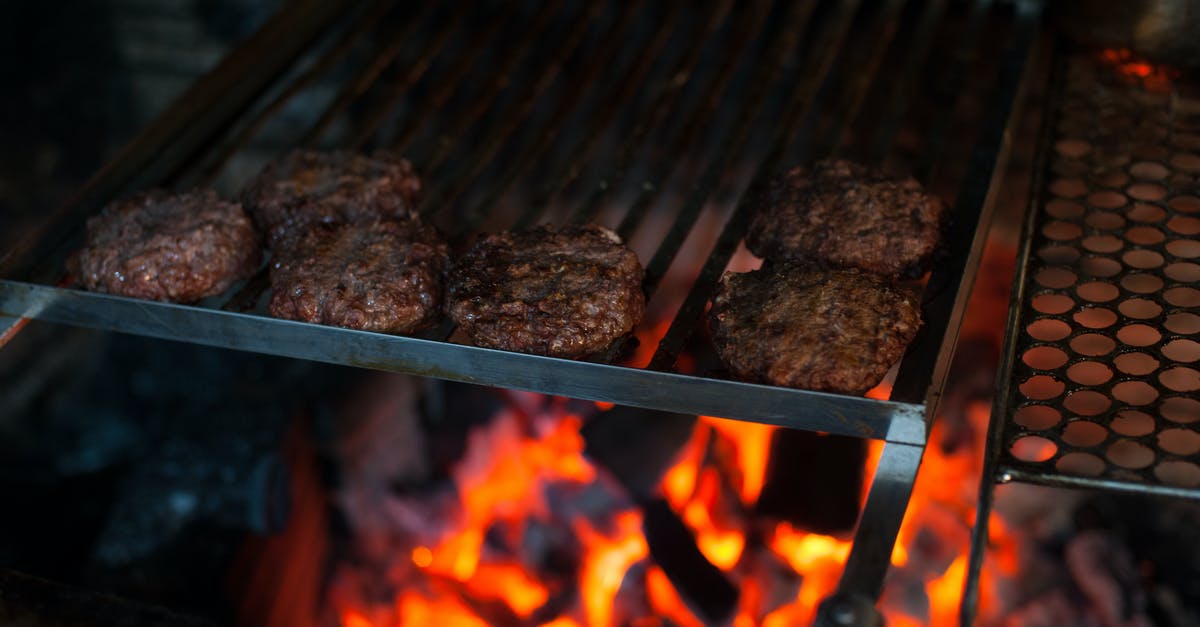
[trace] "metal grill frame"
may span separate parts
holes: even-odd
[[[347,1],[302,0],[291,4],[183,95],[46,221],[46,226],[0,260],[0,347],[28,318],[261,353],[573,397],[678,413],[707,415],[886,441],[839,589],[839,597],[877,599],[938,403],[984,240],[997,176],[1007,156],[1008,130],[1021,96],[1041,12],[1039,2],[1017,2],[996,70],[995,93],[980,122],[953,207],[954,223],[945,240],[948,250],[926,285],[923,306],[926,324],[901,362],[890,401],[769,386],[671,372],[676,360],[700,323],[707,300],[742,238],[751,210],[742,193],[647,369],[512,353],[445,342],[447,327],[425,337],[402,337],[300,323],[240,312],[264,287],[263,274],[212,306],[198,307],[129,299],[50,285],[61,276],[62,261],[78,239],[84,217],[125,190],[181,181],[210,182],[233,153],[293,96],[346,56],[355,38],[395,6],[394,0],[379,0],[359,8]],[[802,42],[816,57],[807,59],[771,144],[763,151],[746,190],[762,184],[796,145],[803,145],[805,157],[837,152],[847,139],[851,123],[879,84],[869,80],[838,87],[844,118],[824,136],[806,137],[817,101],[829,97],[831,70],[841,55],[859,7],[854,1],[838,3],[832,23],[814,42]],[[725,157],[712,160],[646,270],[651,291],[669,266],[709,198],[729,189],[723,173],[749,139],[762,95],[752,88],[720,148]],[[454,27],[448,26],[352,134],[351,147],[361,148],[406,92],[427,70]],[[390,45],[348,82],[301,143],[310,145],[401,53],[401,45]],[[476,229],[521,169],[537,165],[556,126],[566,119],[555,113],[549,127],[468,211],[465,226]],[[815,3],[794,3],[796,12],[766,54],[779,56],[780,62],[759,69],[755,83],[764,87],[780,79],[809,22]],[[976,38],[989,8],[978,1],[961,36],[959,56],[942,77],[952,108],[978,52]],[[903,0],[894,0],[869,25],[881,37],[851,60],[861,68],[878,71],[895,33]],[[946,4],[934,1],[925,6],[916,31],[918,41],[896,82],[907,90],[933,45],[928,41]],[[901,101],[882,110],[864,152],[879,156],[887,149],[908,103]],[[556,186],[541,191],[544,200],[563,192],[591,150],[594,137],[578,145]],[[306,70],[296,64],[330,24],[340,24],[341,36]],[[449,72],[467,71],[488,37],[484,34],[475,45],[462,47]],[[642,136],[635,130],[616,165],[614,176],[622,177]],[[934,126],[933,149],[939,153],[952,136],[950,119]],[[606,192],[599,188],[570,219],[587,221]],[[538,103],[544,80],[538,80],[531,94],[508,105],[525,112]],[[579,93],[603,63],[594,60],[573,77]],[[464,189],[440,189],[423,207],[459,198]],[[680,133],[685,138],[703,124],[705,108],[699,107]],[[639,203],[620,228],[627,233],[645,216]],[[651,127],[669,113],[667,99],[652,106]],[[490,157],[471,160],[465,165],[469,181]],[[937,157],[928,154],[916,173],[928,177]],[[613,21],[608,36],[618,36],[627,21]],[[719,96],[724,86],[718,77],[709,92]],[[468,113],[467,124],[485,113],[479,109]],[[715,15],[730,11],[731,1],[725,0]],[[264,102],[282,78],[290,81]],[[432,111],[442,94],[424,101]],[[494,156],[495,146],[484,144],[482,154]],[[401,144],[411,138],[411,129],[401,132]],[[494,141],[510,141],[508,128]],[[583,10],[575,25],[589,22]],[[516,50],[513,64],[529,51]],[[440,151],[438,163],[454,155]]]
[[[1084,476],[1055,468],[1054,460],[1062,458],[1064,445],[1070,450],[1095,451],[1099,446],[1073,446],[1063,441],[1063,429],[1076,420],[1109,422],[1125,408],[1117,398],[1110,407],[1093,415],[1076,414],[1063,405],[1070,393],[1100,389],[1111,394],[1111,387],[1121,381],[1137,381],[1144,377],[1122,372],[1113,362],[1117,356],[1140,350],[1154,351],[1160,363],[1155,372],[1174,362],[1161,354],[1161,348],[1121,348],[1121,342],[1114,339],[1114,348],[1105,355],[1079,357],[1068,343],[1081,333],[1075,324],[1068,336],[1055,342],[1030,337],[1025,326],[1037,319],[1055,319],[1095,306],[1118,308],[1117,302],[1130,298],[1152,297],[1162,301],[1163,288],[1153,293],[1133,293],[1125,287],[1112,302],[1096,302],[1073,293],[1071,308],[1059,316],[1037,310],[1031,302],[1035,295],[1062,293],[1060,289],[1038,284],[1035,271],[1075,265],[1036,259],[1038,249],[1055,241],[1043,235],[1042,228],[1055,217],[1046,214],[1045,205],[1059,197],[1051,192],[1052,179],[1063,174],[1056,173],[1053,154],[1061,134],[1064,111],[1071,103],[1067,94],[1072,62],[1098,63],[1092,57],[1061,40],[1056,40],[1050,83],[1052,87],[1039,135],[1033,181],[1022,230],[1001,362],[997,377],[997,392],[990,422],[976,518],[961,613],[961,624],[973,624],[980,575],[988,541],[988,523],[993,507],[996,484],[1018,482],[1057,487],[1121,492],[1200,500],[1200,487],[1169,485],[1153,479],[1149,464],[1139,472],[1124,472],[1099,452],[1105,467],[1098,476]],[[1011,451],[1012,443],[1023,436],[1045,436],[1059,448],[1047,462],[1020,461]],[[1019,388],[1022,379],[1043,374],[1058,374],[1065,389],[1053,398],[1042,402],[1027,396]],[[1060,423],[1044,430],[1019,425],[1014,418],[1022,405],[1045,404],[1059,411]],[[1098,360],[1110,367],[1111,375],[1108,381],[1092,386],[1072,380],[1065,374],[1069,365]],[[1038,368],[1022,362],[1025,351],[1041,346],[1058,347],[1069,357],[1066,363],[1056,368]],[[1188,428],[1188,424],[1174,423],[1161,416],[1152,416],[1154,429],[1143,436],[1106,435],[1105,441],[1119,437],[1147,445],[1164,426]],[[1116,336],[1117,327],[1140,321],[1121,312],[1112,323],[1096,332]],[[1171,235],[1162,243],[1145,245],[1125,241],[1117,254],[1134,250],[1163,250]],[[1140,203],[1166,205],[1178,191],[1164,178],[1168,196],[1155,202],[1129,198],[1126,205]],[[1081,196],[1075,200],[1085,206],[1077,221],[1083,224],[1094,211]],[[1124,269],[1112,276],[1098,279],[1114,286],[1131,271]],[[1092,278],[1077,270],[1074,287]],[[1188,393],[1171,390],[1156,382],[1155,387],[1181,397]],[[1077,243],[1081,258],[1095,252]],[[1126,170],[1140,161],[1131,151]],[[1166,254],[1159,270],[1160,274],[1170,258]],[[1092,143],[1091,152],[1106,146]],[[1166,316],[1165,305],[1155,319]],[[1086,227],[1076,240],[1088,236]],[[1138,87],[1127,86],[1131,96]],[[1175,237],[1196,240],[1196,235]],[[1140,180],[1130,176],[1128,185]],[[1164,331],[1163,335],[1185,336]],[[1125,205],[1115,211],[1126,213]],[[1186,457],[1168,453],[1169,458]],[[1152,344],[1167,343],[1166,338]],[[1135,404],[1132,409],[1146,409]],[[1091,227],[1095,231],[1111,230]]]

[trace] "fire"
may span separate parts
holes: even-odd
[[[641,530],[641,514],[632,510],[617,515],[614,538],[593,531],[584,521],[577,521],[576,530],[584,544],[590,547],[580,579],[580,587],[583,595],[587,625],[594,627],[607,627],[614,624],[612,616],[614,601],[626,573],[630,567],[647,556],[648,548]]]
[[[1181,74],[1178,70],[1167,65],[1152,63],[1137,56],[1133,51],[1123,48],[1111,48],[1100,51],[1099,56],[1101,61],[1113,67],[1119,75],[1131,81],[1136,81],[1149,90],[1163,92],[1170,91],[1172,82]]]

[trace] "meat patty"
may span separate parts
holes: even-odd
[[[483,237],[452,267],[448,281],[448,314],[477,345],[527,353],[572,358],[603,351],[617,339],[633,330],[643,317],[645,306],[642,285],[643,270],[636,256],[613,231],[594,225],[555,229],[545,226],[518,233],[504,232]]]
[[[407,219],[415,217],[422,184],[407,160],[385,151],[378,151],[370,156],[345,151],[327,152],[298,150],[269,165],[244,189],[242,200],[273,248],[278,247],[284,239],[301,236],[311,225],[371,222],[381,219]]]
[[[862,395],[879,383],[911,342],[921,324],[919,305],[914,294],[891,286],[879,278],[857,270],[826,270],[794,264],[781,264],[769,269],[723,275],[709,315],[715,348],[734,376],[742,379],[804,389]]]
[[[88,219],[86,243],[72,261],[84,286],[90,290],[138,298],[187,303],[224,292],[234,281],[253,275],[261,260],[259,241],[251,221],[239,204],[221,200],[213,190],[201,190],[175,195],[161,190],[139,194],[109,205],[98,215]]]
[[[269,305],[271,315],[281,318],[386,333],[409,333],[435,323],[442,309],[444,272],[448,263],[448,248],[437,230],[414,220],[315,225],[294,239],[288,247],[276,251],[271,270],[272,295]]]
[[[826,159],[804,167],[798,167],[775,179],[756,199],[758,206],[746,236],[746,245],[753,253],[765,259],[803,261],[829,267],[857,268],[887,277],[917,277],[927,270],[938,242],[945,211],[942,201],[926,192],[915,179],[891,177],[879,171],[840,159]]]

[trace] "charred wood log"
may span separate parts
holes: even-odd
[[[830,534],[852,530],[857,520],[866,450],[865,441],[857,438],[819,434],[789,429],[780,429],[773,434],[765,481],[756,506],[757,513],[789,521],[795,526],[812,532]]]
[[[649,548],[650,555],[659,565],[683,598],[687,600],[705,624],[724,624],[736,609],[739,594],[737,589],[720,570],[711,564],[698,549],[693,534],[664,501],[659,498],[642,503],[644,516],[643,529]]]

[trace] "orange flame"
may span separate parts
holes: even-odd
[[[631,566],[648,555],[648,547],[642,532],[642,518],[640,512],[628,511],[617,515],[615,537],[610,538],[593,530],[584,520],[577,520],[576,531],[583,543],[590,548],[584,564],[580,579],[580,587],[583,597],[587,625],[594,627],[607,627],[614,624],[612,616],[614,601],[626,573]]]

